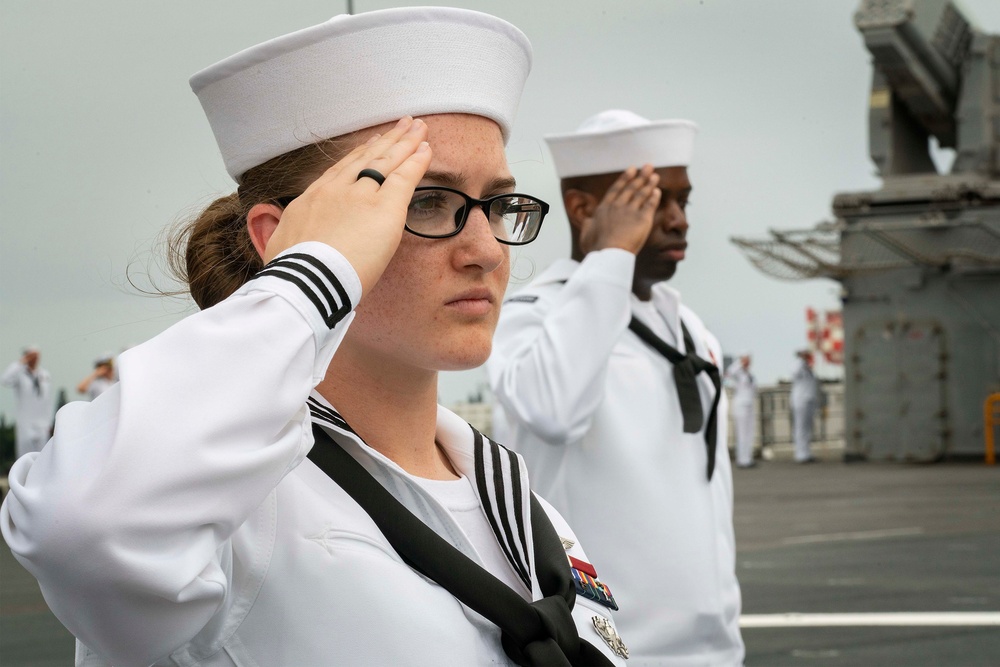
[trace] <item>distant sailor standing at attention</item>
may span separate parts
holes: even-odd
[[[493,16],[467,10],[421,7],[344,16],[252,47],[197,74],[191,79],[238,190],[213,202],[186,231],[183,269],[200,311],[119,357],[119,381],[95,401],[70,403],[59,412],[54,437],[42,453],[24,457],[11,469],[11,490],[0,514],[0,528],[14,555],[36,577],[52,611],[78,639],[78,664],[297,667],[333,665],[623,665],[627,650],[612,621],[612,599],[577,594],[579,570],[593,567],[566,521],[532,492],[523,459],[437,404],[438,371],[474,368],[487,360],[509,272],[509,246],[532,242],[549,207],[517,190],[504,151],[531,61],[530,45],[519,29]]]
[[[585,121],[576,133],[547,138],[562,185],[563,201],[571,227],[572,258],[557,261],[504,305],[488,370],[497,402],[494,434],[526,456],[537,486],[574,525],[614,590],[621,611],[615,617],[630,646],[630,665],[740,665],[744,651],[739,629],[740,593],[735,573],[732,482],[727,443],[727,410],[719,379],[720,346],[695,313],[681,303],[680,294],[666,284],[685,255],[688,224],[685,210],[692,187],[686,170],[693,153],[695,124],[681,120],[649,121],[628,111],[605,111]]]
[[[16,404],[15,413],[15,423],[16,455],[18,459],[28,453],[40,451],[49,437],[55,410],[51,389],[51,380],[48,371],[40,366],[40,350],[35,344],[25,348],[20,359],[11,363],[0,377],[0,384],[11,388],[14,392]]]
[[[726,369],[725,378],[732,391],[732,409],[736,438],[735,455],[737,468],[751,468],[755,466],[753,453],[755,416],[755,405],[757,388],[755,379],[750,371],[751,359],[750,354],[743,354]]]
[[[813,425],[819,397],[818,383],[813,370],[814,358],[811,352],[807,350],[803,350],[796,353],[799,361],[793,375],[789,399],[792,415],[794,446],[794,460],[799,463],[813,463],[818,460],[811,453],[811,444],[813,433]]]

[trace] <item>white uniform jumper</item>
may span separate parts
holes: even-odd
[[[484,562],[469,535],[426,485],[359,440],[332,406],[311,390],[322,378],[352,318],[361,290],[356,274],[340,253],[321,243],[303,243],[289,250],[224,302],[189,317],[148,342],[121,355],[119,382],[92,402],[71,403],[58,412],[55,437],[43,452],[20,459],[10,473],[11,492],[0,511],[2,534],[19,561],[36,576],[49,607],[79,640],[77,665],[171,665],[307,667],[333,665],[509,665],[497,628],[405,564],[370,518],[344,490],[305,457],[313,445],[312,423],[317,422],[424,524],[476,562]],[[457,470],[475,484],[480,506],[489,507],[489,522],[509,528],[496,538],[506,560],[529,575],[514,581],[524,597],[537,600],[541,593],[534,575],[528,480],[522,459],[486,439],[483,471],[477,475],[473,431],[462,419],[440,407],[436,438]],[[621,664],[595,630],[594,617],[609,618],[609,609],[579,595],[572,615],[582,637]],[[561,516],[546,509],[558,534],[575,539]],[[179,372],[177,359],[182,352],[188,371]],[[568,554],[585,560],[578,544]]]
[[[635,255],[612,248],[588,254],[582,263],[560,259],[504,305],[488,369],[496,398],[495,435],[523,454],[532,472],[535,486],[573,525],[598,563],[620,606],[615,619],[630,650],[629,665],[741,665],[744,651],[738,625],[740,594],[735,574],[732,480],[726,443],[727,409],[724,397],[719,405],[715,471],[710,483],[706,478],[707,452],[704,432],[685,433],[671,364],[627,328],[633,314],[672,346],[684,352],[680,321],[687,325],[699,356],[718,364],[721,348],[696,315],[680,303],[678,293],[663,283],[654,286],[652,300],[646,305],[631,295]],[[716,392],[705,372],[696,377],[706,417]]]
[[[726,370],[726,378],[732,389],[732,409],[736,438],[736,463],[740,466],[749,466],[753,464],[753,449],[755,416],[756,382],[749,370],[743,367],[741,361],[737,360]]]
[[[34,372],[18,360],[9,365],[0,378],[0,384],[13,388],[16,404],[15,428],[16,436],[16,457],[19,458],[27,453],[40,451],[48,439],[54,415],[55,408],[51,393],[51,382],[49,372],[37,366]]]

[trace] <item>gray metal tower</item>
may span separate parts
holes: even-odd
[[[808,230],[772,231],[769,240],[731,239],[759,269],[780,279],[833,278],[842,284],[845,351],[846,457],[919,461],[983,454],[983,402],[989,393],[1000,391],[1000,37],[979,32],[949,0],[864,0],[853,18],[874,61],[869,108],[869,152],[884,182],[880,190],[837,194],[832,202],[835,220]],[[929,141],[933,136],[940,146],[956,150],[950,173],[938,173],[929,154]]]

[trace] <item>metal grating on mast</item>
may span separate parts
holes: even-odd
[[[822,277],[838,277],[840,273],[840,237],[839,226],[833,223],[824,223],[811,230],[769,230],[770,237],[765,239],[731,238],[731,242],[739,248],[753,265],[763,272],[775,278],[788,281]]]
[[[950,221],[941,214],[927,213],[915,219],[892,221],[867,221],[850,224],[828,222],[806,230],[769,230],[769,239],[735,238],[730,239],[756,268],[775,278],[791,281],[822,277],[840,280],[858,274],[910,267],[920,267],[962,271],[1000,270],[1000,225],[995,221],[976,220]]]

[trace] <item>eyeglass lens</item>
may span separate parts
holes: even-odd
[[[467,209],[469,202],[462,194],[448,190],[428,188],[415,191],[407,211],[406,228],[423,237],[438,238],[454,235],[461,226],[468,213]],[[532,198],[514,194],[488,199],[488,217],[494,236],[504,244],[523,244],[532,241],[537,235],[544,213],[544,203]]]

